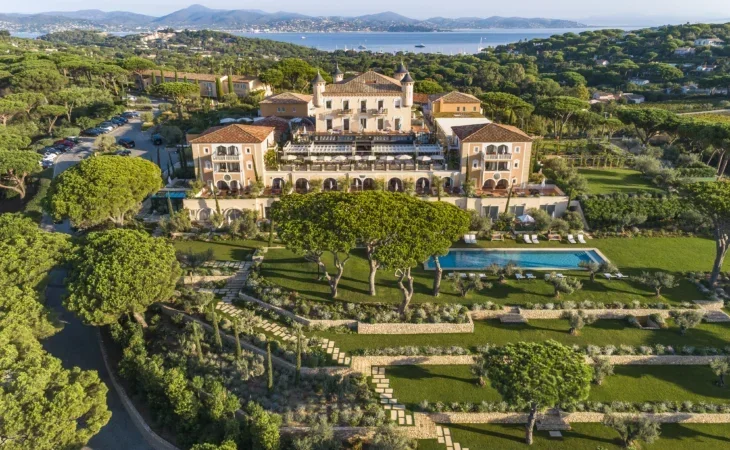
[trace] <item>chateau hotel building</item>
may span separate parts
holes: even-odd
[[[290,139],[284,143],[275,143],[273,127],[236,124],[212,128],[196,136],[188,136],[197,175],[207,187],[195,197],[184,201],[194,220],[206,221],[215,209],[215,201],[210,191],[216,187],[221,208],[226,216],[233,219],[244,209],[255,209],[261,218],[267,216],[268,208],[285,189],[305,193],[315,189],[356,191],[381,188],[399,192],[412,189],[425,200],[435,200],[439,182],[442,200],[494,217],[506,208],[511,189],[510,210],[518,215],[531,208],[541,208],[558,217],[567,209],[567,197],[554,186],[528,185],[533,139],[518,128],[492,123],[481,123],[453,127],[452,143],[438,142],[413,112],[414,81],[402,63],[393,77],[370,71],[345,79],[338,66],[332,75],[333,83],[327,83],[319,72],[311,84],[311,95],[288,93],[272,95],[261,102],[261,115],[288,118],[292,125]],[[464,105],[448,105],[470,111],[475,107],[473,97],[452,95],[453,102],[463,98]],[[253,197],[247,193],[253,185],[264,186],[263,194]],[[470,184],[477,190],[474,197],[463,196],[465,184]]]

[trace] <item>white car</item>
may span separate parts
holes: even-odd
[[[102,130],[106,133],[110,132],[114,130],[114,127],[110,126],[101,126],[101,125],[97,127],[98,129]]]

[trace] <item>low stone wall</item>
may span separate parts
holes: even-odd
[[[589,315],[593,315],[600,319],[623,319],[630,315],[637,316],[647,316],[653,314],[657,314],[664,318],[668,318],[670,311],[687,311],[690,309],[586,309],[583,311]],[[565,310],[561,309],[545,310],[520,309],[520,315],[529,320],[552,319],[561,319],[566,312],[575,311],[579,310]],[[497,319],[506,314],[514,314],[510,308],[505,308],[501,310],[482,310],[469,312],[473,320],[478,320]]]
[[[485,423],[518,424],[527,423],[528,414],[524,413],[463,413],[446,412],[442,413],[433,413],[425,414],[436,423],[442,423],[481,424]],[[632,417],[639,415],[651,418],[661,423],[730,423],[730,414],[719,413],[715,414],[693,413],[616,413],[616,415]],[[577,412],[579,413],[561,413],[561,418],[569,423],[600,423],[606,414],[600,413]],[[547,416],[547,418],[554,418],[557,416]],[[539,421],[543,416],[538,416]]]
[[[617,365],[709,365],[713,359],[722,358],[726,356],[699,356],[677,355],[613,355],[607,357],[612,364]],[[592,361],[589,357],[588,359]]]
[[[460,333],[474,333],[474,323],[468,315],[468,322],[464,323],[426,323],[422,324],[404,323],[387,323],[371,324],[358,322],[357,329],[358,334],[391,334],[395,335],[418,334],[437,334]]]
[[[270,304],[239,291],[239,298],[245,301],[254,303],[268,310],[272,311],[289,318],[299,323],[309,326],[314,326],[326,329],[335,327],[344,326],[352,327],[356,325],[358,321],[350,320],[315,320],[302,317],[282,308]]]

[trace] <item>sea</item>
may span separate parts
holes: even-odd
[[[540,29],[503,29],[463,30],[443,32],[347,32],[317,33],[231,32],[236,35],[255,38],[268,39],[305,46],[325,51],[346,50],[361,50],[386,53],[402,52],[454,54],[474,54],[479,52],[481,48],[498,46],[538,38],[546,38],[551,36],[570,32],[575,33],[591,30],[599,30],[603,27],[592,27],[588,28]]]
[[[481,48],[492,47],[538,38],[545,38],[555,35],[567,33],[577,33],[617,27],[589,27],[583,28],[535,29],[502,29],[462,30],[443,32],[318,32],[307,33],[249,32],[227,30],[231,33],[240,36],[285,42],[309,47],[324,51],[349,50],[388,53],[400,52],[454,54],[474,54],[479,52]],[[36,38],[42,33],[18,32],[10,34],[18,37]],[[120,36],[131,34],[127,32],[113,32],[112,34]],[[620,27],[625,30],[636,29],[640,27]]]

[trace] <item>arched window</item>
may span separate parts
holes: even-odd
[[[216,148],[216,154],[220,156],[225,156],[226,154],[226,147],[221,145]]]
[[[336,191],[337,189],[337,181],[333,178],[328,178],[324,180],[323,185],[323,190],[326,191]]]
[[[505,145],[500,145],[498,149],[498,153],[500,154],[504,154],[508,153],[508,147]]]
[[[231,145],[231,146],[228,147],[228,155],[233,156],[238,155],[238,151],[236,146]]]
[[[496,152],[496,146],[494,145],[488,145],[486,149],[486,153],[491,154],[497,153]]]

